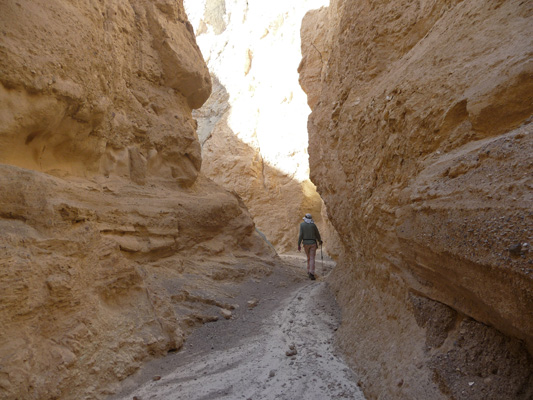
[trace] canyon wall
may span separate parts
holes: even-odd
[[[328,216],[339,233],[345,250],[330,280],[343,310],[343,323],[337,338],[358,372],[367,398],[530,399],[533,395],[533,177],[533,57],[533,7],[530,1],[485,1],[385,1],[333,0],[330,6],[307,14],[303,22],[300,80],[313,110],[308,122],[311,178],[327,206]]]
[[[301,57],[299,32],[302,18],[307,10],[317,8],[327,3],[323,0],[252,2],[241,0],[185,0],[185,8],[195,29],[198,42],[212,75],[213,95],[203,107],[193,113],[198,122],[198,131],[202,147],[202,172],[225,188],[236,192],[248,207],[258,228],[279,252],[295,251],[298,237],[298,226],[306,212],[311,212],[324,237],[324,248],[332,255],[339,254],[338,239],[323,211],[323,203],[313,183],[309,180],[308,141],[306,122],[310,110],[304,93],[298,84],[298,66]]]
[[[101,1],[9,0],[0,3],[0,398],[5,399],[61,399],[100,398],[111,390],[114,382],[132,373],[145,358],[178,349],[192,326],[217,319],[224,308],[231,309],[230,294],[245,276],[268,274],[266,263],[275,263],[275,253],[256,231],[252,220],[241,199],[201,175],[201,150],[191,109],[200,107],[211,93],[211,79],[180,1],[158,0]]]

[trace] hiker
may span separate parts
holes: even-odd
[[[322,242],[319,231],[312,218],[311,214],[307,213],[303,219],[304,221],[300,225],[298,244],[298,251],[301,251],[301,244],[303,240],[304,249],[307,257],[307,268],[308,276],[311,280],[315,280],[315,257],[318,244],[322,245]]]

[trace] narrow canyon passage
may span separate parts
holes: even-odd
[[[261,280],[251,279],[243,284],[237,297],[226,300],[238,305],[230,319],[210,322],[195,330],[184,344],[183,349],[164,358],[151,361],[137,373],[123,382],[119,393],[108,400],[154,399],[167,400],[249,399],[258,400],[292,400],[296,399],[317,400],[340,399],[363,400],[364,396],[357,384],[357,377],[344,361],[334,344],[334,334],[340,323],[339,309],[323,277],[314,282],[304,279],[305,259],[297,256],[285,256],[283,265],[274,268],[269,276]],[[329,272],[334,265],[332,260],[318,266],[320,274]]]
[[[8,400],[151,399],[321,399],[353,398],[423,400],[532,400],[533,390],[533,2],[520,0],[268,0],[1,0],[0,5],[0,398]],[[298,225],[310,211],[324,239],[324,252],[334,260],[314,283],[306,278],[303,260],[296,255]]]

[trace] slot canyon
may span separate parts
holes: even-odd
[[[526,0],[308,0],[263,2],[240,0],[0,0],[0,399],[99,399],[298,400],[355,399],[478,400],[533,399],[533,2]],[[298,227],[306,213],[312,214],[324,242],[317,251],[317,280],[308,279],[305,254],[298,251]]]

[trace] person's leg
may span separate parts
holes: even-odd
[[[308,258],[309,262],[308,260],[309,267],[308,268],[309,273],[313,274],[314,276],[315,272],[315,258],[316,254],[317,246],[318,245],[314,244],[310,246]]]
[[[307,272],[309,275],[310,271],[310,245],[304,245],[304,250],[306,254],[307,258]]]

